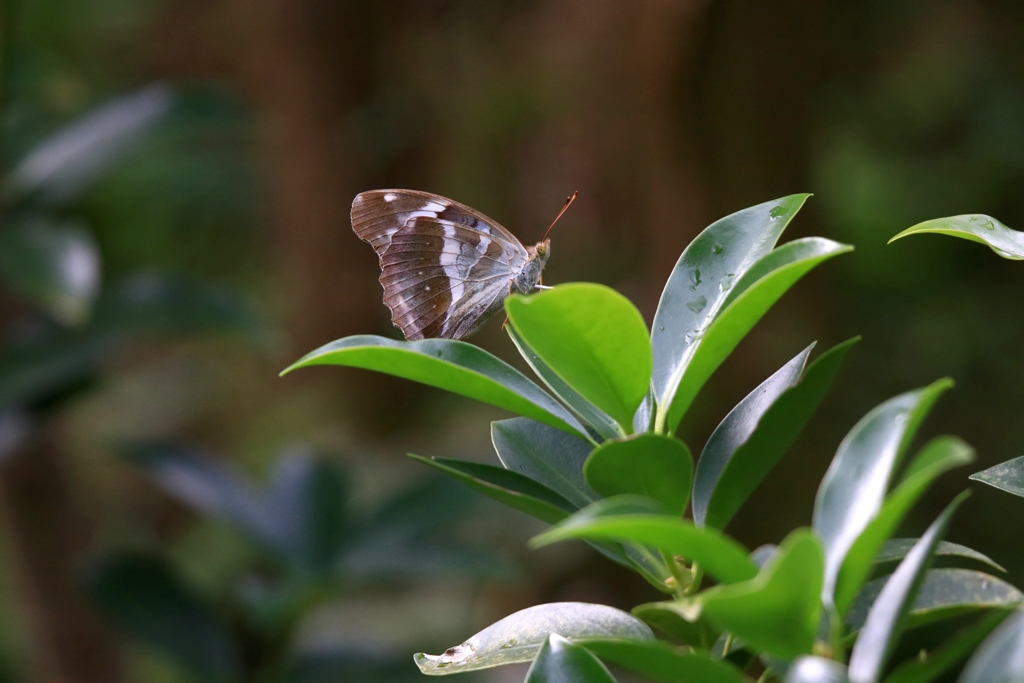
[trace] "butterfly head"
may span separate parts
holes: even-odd
[[[528,258],[522,269],[512,282],[512,290],[517,293],[528,294],[534,291],[540,282],[542,271],[550,254],[550,240],[546,239],[533,246],[525,246]]]
[[[536,259],[540,261],[542,265],[545,264],[550,254],[550,239],[544,239],[544,240],[531,247],[525,247],[530,256],[531,260]]]

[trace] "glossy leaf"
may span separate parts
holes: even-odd
[[[757,573],[756,567],[738,543],[714,530],[697,528],[689,522],[672,516],[640,513],[605,516],[595,516],[585,508],[530,541],[533,548],[571,539],[582,539],[596,541],[614,541],[652,547],[672,556],[677,555],[698,563],[710,574],[723,583],[733,583],[753,578]]]
[[[672,433],[705,382],[755,324],[787,290],[815,266],[837,255],[851,251],[852,247],[821,238],[806,238],[788,243],[763,258],[772,268],[757,280],[748,284],[742,278],[735,288],[742,293],[727,302],[727,306],[712,320],[707,328],[695,329],[689,333],[694,342],[691,357],[678,372],[678,381],[670,381],[671,394],[662,395],[659,400],[659,413],[657,425]],[[760,274],[761,270],[754,264],[750,273]]]
[[[682,516],[688,502],[693,474],[693,461],[689,450],[683,442],[675,438],[652,433],[645,433],[624,439],[605,442],[590,454],[584,466],[584,475],[590,486],[601,495],[607,497],[623,494],[637,494],[649,497],[661,503],[666,513]]]
[[[492,442],[500,460],[507,469],[524,475],[553,490],[579,509],[600,498],[586,482],[582,472],[584,464],[591,451],[592,445],[566,433],[526,418],[515,418],[493,422],[491,430]]]
[[[66,201],[82,190],[104,172],[147,133],[158,120],[168,112],[173,102],[171,90],[166,85],[154,84],[101,105],[56,133],[31,150],[15,167],[6,180],[6,193],[16,197],[37,192],[49,201]]]
[[[144,556],[124,554],[108,558],[90,572],[87,578],[90,592],[101,611],[124,634],[158,649],[200,678],[206,680],[235,680],[242,675],[241,653],[225,623],[217,613],[197,596],[194,591],[161,560]]]
[[[1018,609],[1012,614],[983,642],[965,666],[958,683],[1018,683],[1024,679],[1024,610]]]
[[[585,430],[569,412],[549,395],[514,368],[480,348],[464,342],[444,339],[430,339],[412,342],[398,341],[373,335],[358,335],[334,341],[308,354],[283,371],[282,375],[299,368],[321,365],[340,365],[378,371],[443,389],[520,414],[572,434],[585,435]]]
[[[686,248],[675,265],[662,293],[654,320],[651,337],[653,349],[653,385],[658,404],[663,409],[671,402],[699,341],[693,331],[706,329],[720,310],[736,280],[760,258],[771,251],[785,227],[802,206],[809,195],[801,194],[786,197],[747,208],[716,221],[698,235]]]
[[[908,467],[906,476],[885,500],[876,516],[870,521],[848,551],[839,572],[834,593],[834,603],[839,614],[844,614],[863,583],[872,570],[877,557],[886,541],[895,531],[915,503],[937,477],[952,469],[970,463],[973,458],[973,449],[955,437],[937,437],[926,444]]]
[[[788,670],[784,679],[784,683],[848,683],[846,667],[839,662],[815,656],[802,656],[795,660]]]
[[[743,683],[744,679],[741,671],[727,661],[715,660],[705,653],[689,651],[684,648],[675,648],[661,641],[633,641],[602,639],[585,639],[577,642],[604,661],[621,667],[658,683]]]
[[[934,551],[944,534],[953,514],[965,497],[966,492],[953,501],[932,524],[886,583],[868,613],[849,660],[849,677],[852,683],[877,683],[881,678],[889,659],[905,626],[907,614],[913,605],[926,573],[934,558]]]
[[[968,657],[988,635],[1006,618],[1008,611],[997,609],[991,611],[969,627],[960,630],[939,649],[923,653],[917,659],[905,662],[898,667],[886,678],[885,683],[928,683],[934,680]]]
[[[935,556],[961,557],[974,560],[987,565],[999,571],[1005,572],[1007,570],[985,555],[964,545],[943,541],[936,547]],[[875,564],[901,560],[919,539],[907,538],[891,539],[884,544],[874,560]]]
[[[587,638],[615,638],[635,640],[653,640],[653,634],[646,624],[629,614],[608,606],[573,602],[564,602],[538,605],[517,612],[495,623],[470,638],[462,644],[448,649],[441,655],[415,654],[415,661],[421,672],[428,675],[445,675],[531,661],[538,653],[550,634],[555,633],[573,640]]]
[[[1024,497],[1024,455],[1017,458],[1001,463],[980,472],[971,475],[970,479],[984,483],[1020,497]]]
[[[547,639],[527,673],[524,683],[615,683],[614,679],[601,662],[591,653],[582,647],[575,645],[565,638],[553,633]]]
[[[518,351],[534,372],[544,383],[552,393],[556,396],[601,437],[607,439],[623,436],[624,432],[612,418],[595,406],[559,377],[526,343],[512,325],[506,325],[505,329]]]
[[[813,344],[770,377],[733,408],[709,439],[698,463],[694,486],[693,513],[695,522],[723,529],[750,495],[790,447],[820,402],[847,352],[859,340],[855,338],[830,349],[803,370]]]
[[[785,539],[777,552],[755,578],[745,582],[713,588],[700,595],[704,611],[726,630],[757,648],[786,661],[811,652],[821,611],[821,589],[824,567],[823,553],[819,542],[810,530],[796,530]]]
[[[622,546],[618,542],[605,539],[586,539],[587,543],[613,561],[636,570],[655,587],[665,592],[669,590],[664,583],[672,574],[661,558],[655,557],[650,550],[639,544]],[[654,514],[659,516],[663,511],[662,506],[659,502],[647,497],[633,494],[624,494],[597,501],[573,514],[574,523],[578,524],[607,517]]]
[[[942,568],[930,570],[925,577],[906,620],[907,628],[916,627],[981,610],[996,608],[1012,608],[1024,599],[1024,595],[1018,589],[1001,579],[975,570]],[[884,588],[891,576],[884,576],[869,582],[858,596],[852,607],[847,621],[851,629],[856,630],[861,628],[871,607]]]
[[[1009,228],[994,218],[981,214],[966,214],[957,216],[928,220],[905,230],[890,239],[889,243],[909,235],[931,233],[953,236],[987,245],[997,254],[1005,259],[1018,260],[1024,259],[1024,234]]]
[[[55,224],[37,216],[6,225],[0,232],[0,269],[14,291],[44,309],[61,323],[71,325],[80,323],[86,318],[99,291],[101,267],[99,249],[92,235],[81,226],[66,224]]]
[[[850,548],[881,509],[892,478],[906,448],[924,417],[938,396],[953,384],[948,380],[940,380],[926,388],[902,394],[879,405],[859,421],[843,440],[818,489],[813,516],[813,527],[823,542],[826,561],[826,570],[823,598],[831,604],[840,569]]]
[[[749,440],[768,408],[788,389],[798,383],[814,345],[812,343],[757,387],[735,406],[715,429],[706,443],[699,460],[694,480],[693,505],[693,519],[699,526],[704,524],[713,493],[733,455],[740,446]],[[711,524],[716,528],[722,528],[723,524]]]
[[[452,477],[478,491],[510,507],[552,524],[559,522],[577,508],[554,491],[526,476],[502,467],[453,459],[439,458],[427,458],[409,454],[416,460],[432,467]]]
[[[721,632],[718,626],[705,617],[702,612],[702,606],[698,599],[689,598],[687,599],[656,602],[643,604],[633,608],[632,613],[656,630],[673,640],[699,649],[710,650],[718,638]]]
[[[651,374],[651,345],[643,318],[634,305],[616,291],[601,285],[581,283],[564,285],[526,297],[517,295],[509,297],[505,304],[510,321],[520,336],[558,377],[626,429],[631,431],[633,416],[648,390]]]

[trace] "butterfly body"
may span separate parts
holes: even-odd
[[[354,232],[375,249],[380,261],[384,301],[391,311],[394,324],[411,340],[433,337],[462,339],[472,334],[494,313],[503,307],[504,300],[512,293],[528,294],[537,287],[550,251],[549,239],[528,248],[499,224],[471,208],[441,196],[419,191],[391,189],[370,191],[358,194],[352,205],[351,218]]]

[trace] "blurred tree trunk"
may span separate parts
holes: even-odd
[[[66,476],[65,467],[52,426],[44,419],[27,441],[0,469],[0,486],[13,545],[18,561],[18,584],[32,616],[36,648],[30,659],[30,680],[52,683],[115,683],[121,679],[118,649],[105,624],[88,603],[75,577],[76,563],[83,552],[89,548],[92,535],[91,524]]]
[[[358,60],[325,64],[326,55],[318,46],[316,4],[288,0],[229,0],[240,50],[242,83],[260,112],[273,224],[272,250],[284,282],[286,321],[294,356],[342,336],[374,329],[380,318],[380,292],[374,260],[349,230],[349,203],[359,188],[360,172],[343,134],[342,113],[353,97],[352,87],[363,64]],[[345,44],[360,41],[361,22],[335,22],[333,40]]]

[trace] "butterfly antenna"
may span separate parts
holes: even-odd
[[[546,231],[541,241],[546,239],[551,230],[558,221],[577,197],[578,191],[567,197],[564,205]]]

